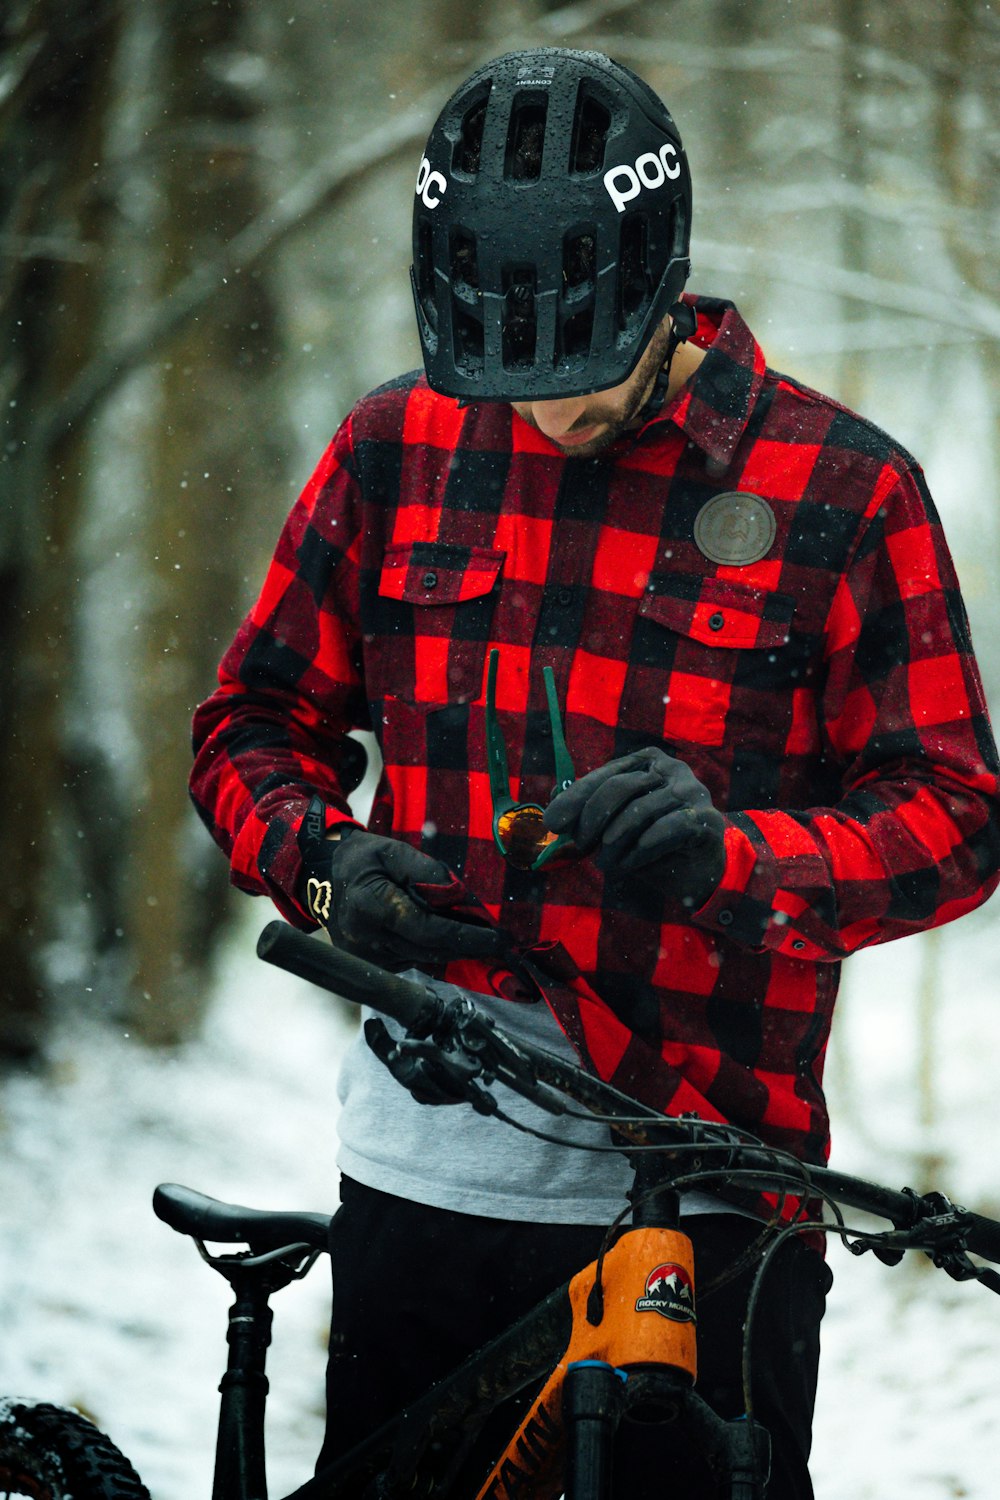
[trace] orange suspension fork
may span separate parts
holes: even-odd
[[[574,1378],[577,1370],[600,1366],[625,1376],[646,1369],[669,1370],[681,1387],[693,1386],[696,1376],[696,1337],[693,1254],[690,1239],[680,1230],[640,1226],[625,1233],[606,1255],[599,1284],[596,1261],[575,1276],[568,1286],[573,1320],[568,1346],[479,1493],[477,1500],[518,1500],[528,1491],[539,1500],[555,1500],[564,1484],[563,1391],[571,1370],[585,1408],[576,1414],[579,1421],[601,1421],[603,1417],[586,1409],[592,1399]]]

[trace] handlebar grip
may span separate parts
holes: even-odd
[[[995,1263],[1000,1263],[1000,1222],[975,1213],[970,1213],[972,1228],[968,1245],[969,1252]]]
[[[256,950],[259,958],[356,1003],[366,1005],[395,1020],[407,1028],[421,1028],[432,1024],[443,1003],[430,987],[405,979],[276,920],[269,923],[260,934]]]

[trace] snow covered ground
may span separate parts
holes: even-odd
[[[209,1495],[228,1288],[202,1264],[191,1246],[154,1219],[148,1202],[156,1182],[175,1179],[216,1196],[259,1206],[328,1209],[335,1203],[334,1078],[351,1022],[324,994],[255,961],[253,939],[270,912],[260,903],[248,904],[248,928],[229,954],[203,1036],[173,1056],[150,1054],[126,1036],[95,1025],[63,1028],[55,1042],[49,1076],[13,1076],[0,1091],[0,1389],[78,1405],[108,1430],[140,1470],[156,1500],[192,1500]],[[996,1500],[996,1432],[1000,1429],[1000,1299],[979,1286],[958,1284],[916,1262],[892,1270],[831,1245],[830,1257],[837,1278],[824,1328],[824,1356],[814,1462],[818,1500]],[[851,962],[829,1069],[838,1166],[898,1186],[916,1181],[920,1154],[941,1160],[934,1180],[960,1201],[1000,1215],[995,1002],[995,905],[944,933],[875,950]],[[327,1279],[320,1264],[308,1279],[277,1296],[269,1428],[271,1494],[285,1494],[308,1475],[321,1430]],[[923,1045],[933,1056],[934,1118],[918,1127],[920,1059],[916,996],[929,981],[940,998]]]

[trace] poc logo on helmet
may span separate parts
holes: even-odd
[[[447,188],[447,182],[444,176],[439,172],[432,170],[425,155],[421,161],[418,173],[415,192],[427,208],[432,209],[438,206]]]
[[[681,167],[675,146],[667,141],[657,153],[649,152],[640,155],[633,165],[624,164],[611,168],[604,174],[603,182],[619,213],[623,212],[626,203],[638,196],[643,187],[654,189],[661,187],[667,179],[676,180],[680,175]]]

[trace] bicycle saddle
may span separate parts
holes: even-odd
[[[256,1253],[302,1243],[319,1250],[327,1250],[330,1216],[318,1213],[258,1210],[224,1203],[178,1184],[161,1184],[154,1191],[153,1206],[156,1216],[177,1231],[200,1240],[225,1243],[245,1243]]]

